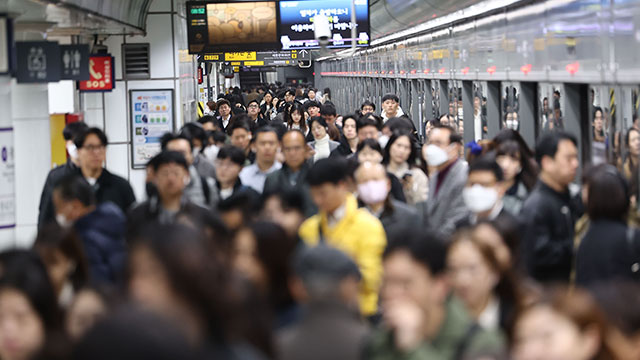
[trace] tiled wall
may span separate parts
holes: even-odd
[[[196,113],[195,96],[195,61],[187,53],[186,19],[184,9],[184,0],[153,0],[147,19],[147,36],[110,36],[105,43],[108,47],[110,53],[115,57],[116,89],[111,92],[102,94],[82,94],[82,109],[86,122],[91,126],[97,126],[104,129],[109,139],[106,166],[108,170],[129,180],[139,201],[144,200],[144,170],[131,169],[131,140],[129,120],[128,94],[129,90],[142,89],[174,89],[176,127],[180,127],[185,122],[193,120]],[[150,43],[150,66],[151,80],[123,80],[121,47],[122,43]]]

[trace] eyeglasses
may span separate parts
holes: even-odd
[[[86,150],[90,152],[97,151],[102,151],[105,149],[105,145],[99,144],[101,145],[85,145],[81,148],[85,150]]]
[[[248,108],[259,108],[259,106],[255,104],[251,104],[253,105],[249,105]]]

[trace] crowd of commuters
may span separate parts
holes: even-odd
[[[447,116],[426,122],[425,138],[418,138],[415,123],[403,112],[396,94],[384,95],[381,105],[366,100],[356,112],[339,115],[327,89],[287,88],[271,85],[242,92],[237,88],[209,105],[207,115],[161,138],[161,151],[147,163],[145,199],[136,199],[129,182],[103,168],[108,140],[102,130],[73,122],[63,130],[69,156],[68,164],[52,170],[42,191],[38,235],[32,249],[0,252],[0,358],[4,360],[49,359],[461,359],[636,360],[640,358],[640,233],[632,226],[637,216],[637,163],[640,141],[634,141],[635,129],[626,134],[630,155],[618,166],[603,164],[583,168],[581,187],[575,185],[579,164],[576,138],[558,129],[542,134],[531,150],[513,126],[507,126],[494,138],[466,150],[459,126],[452,127]]]

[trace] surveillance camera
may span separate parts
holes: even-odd
[[[299,68],[310,68],[312,63],[311,60],[299,60],[298,63]]]
[[[319,41],[320,45],[324,46],[328,44],[330,39],[332,35],[328,18],[325,15],[319,14],[314,16],[314,27],[315,27],[314,31],[315,39]]]

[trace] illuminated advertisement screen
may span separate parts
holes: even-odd
[[[320,47],[319,42],[315,39],[313,19],[316,14],[322,14],[328,18],[332,36],[327,47],[336,48],[351,47],[354,40],[357,46],[368,46],[370,42],[369,7],[368,0],[355,0],[356,28],[356,38],[352,40],[351,24],[352,0],[311,0],[295,1],[285,0],[279,2],[280,18],[280,29],[281,33],[280,40],[283,50],[295,49],[314,48]]]
[[[278,41],[278,10],[276,1],[199,2],[187,2],[187,16],[189,47],[189,54],[220,51],[272,49],[279,49],[280,45]]]

